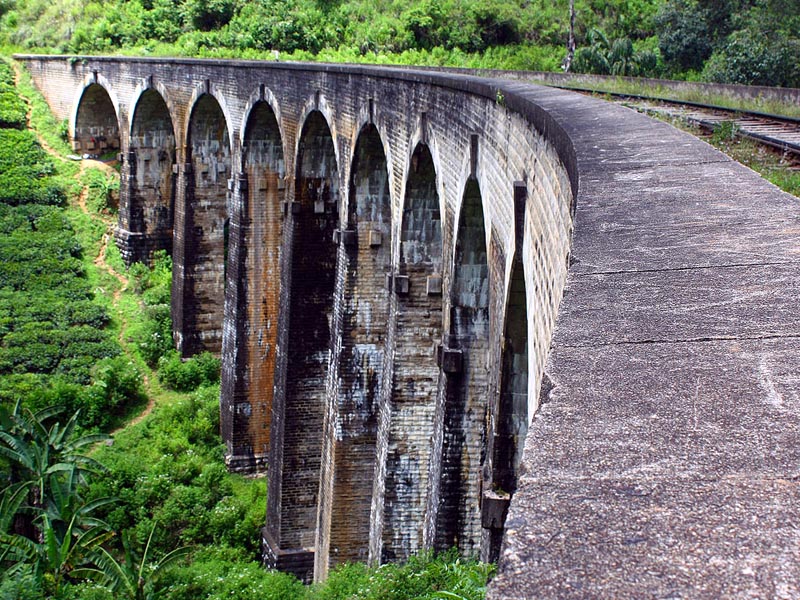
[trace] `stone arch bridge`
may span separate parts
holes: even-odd
[[[185,356],[207,350],[223,356],[221,423],[230,469],[268,472],[269,497],[263,539],[266,564],[319,580],[341,562],[400,560],[424,548],[449,548],[493,560],[503,549],[499,574],[489,594],[495,598],[796,596],[800,579],[798,518],[798,319],[794,292],[798,283],[797,202],[701,142],[625,109],[574,94],[517,82],[394,68],[207,60],[20,56],[57,116],[67,119],[76,153],[119,153],[122,175],[117,243],[127,261],[145,261],[162,248],[174,257],[172,312],[176,344]]]

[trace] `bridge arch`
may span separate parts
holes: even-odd
[[[361,127],[355,144],[348,182],[347,223],[340,231],[339,272],[343,273],[339,338],[342,342],[337,347],[336,395],[326,420],[328,428],[323,454],[323,465],[334,462],[333,467],[323,466],[315,578],[324,578],[329,568],[344,562],[363,561],[368,558],[368,546],[362,542],[370,536],[378,416],[384,384],[390,311],[389,293],[386,286],[386,276],[391,268],[392,207],[389,174],[383,139],[375,125],[368,122]],[[333,462],[326,459],[335,456],[348,458]]]
[[[284,240],[286,273],[283,279],[287,292],[287,324],[281,338],[282,370],[275,392],[280,395],[272,427],[271,448],[283,448],[279,456],[271,456],[269,469],[270,487],[266,536],[269,548],[280,548],[274,564],[290,559],[297,565],[296,572],[311,572],[315,554],[307,550],[315,546],[321,471],[322,440],[332,347],[335,326],[334,299],[337,277],[338,247],[333,234],[339,230],[339,169],[333,133],[324,113],[312,106],[305,113],[296,144],[294,190],[286,209]],[[281,502],[281,497],[294,499],[291,503]],[[285,436],[290,436],[291,443],[284,444]]]
[[[280,105],[277,98],[273,92],[268,86],[261,84],[258,89],[251,94],[246,101],[242,115],[242,120],[240,126],[241,138],[244,142],[252,117],[253,111],[261,105],[266,104],[272,112],[275,121],[277,125],[277,132],[279,133],[281,142],[281,154],[286,155],[286,139]],[[242,168],[244,168],[244,154],[242,154]]]
[[[186,162],[183,166],[183,216],[184,221],[181,260],[184,273],[183,281],[181,350],[184,355],[191,355],[206,350],[217,354],[221,350],[226,261],[228,249],[229,215],[228,181],[232,173],[232,138],[224,108],[207,84],[191,105],[186,132]]]
[[[450,293],[451,304],[448,334],[445,338],[445,353],[453,358],[441,364],[446,377],[443,413],[442,457],[439,478],[439,503],[437,509],[435,547],[442,550],[457,545],[462,552],[478,553],[481,542],[480,520],[474,514],[480,504],[481,486],[481,464],[486,436],[485,427],[488,408],[488,372],[490,292],[486,226],[482,193],[477,179],[470,177],[464,187],[453,251],[453,281]]]
[[[517,488],[521,459],[528,427],[529,359],[529,332],[535,328],[529,326],[529,319],[534,318],[528,311],[528,299],[524,264],[521,257],[514,256],[504,302],[501,351],[500,380],[500,389],[491,441],[492,447],[491,489],[484,492],[484,502],[487,494],[491,494],[492,500],[507,506]],[[504,523],[495,523],[490,533],[490,560],[498,560]],[[499,510],[502,519],[505,511]]]
[[[185,145],[189,145],[190,126],[198,104],[205,96],[209,96],[216,102],[223,117],[225,129],[228,135],[228,142],[230,154],[234,154],[234,123],[225,96],[216,87],[214,83],[206,79],[203,83],[199,84],[193,89],[192,94],[187,104],[188,108],[183,126]]]
[[[143,95],[149,92],[155,92],[160,96],[167,108],[168,113],[174,129],[177,122],[176,116],[179,112],[173,99],[170,91],[162,82],[155,80],[152,76],[148,76],[140,81],[136,86],[127,105],[131,107],[128,113],[128,132],[132,131],[136,108],[140,102]],[[176,141],[179,132],[176,129]]]
[[[127,152],[123,160],[120,224],[130,234],[126,258],[130,261],[149,262],[153,252],[159,250],[172,251],[175,192],[173,167],[177,159],[173,114],[162,90],[155,86],[141,88],[134,96],[134,101],[131,105]]]
[[[411,177],[415,163],[422,155],[418,153],[422,148],[427,153],[426,160],[430,159],[430,166],[435,174],[434,181],[436,195],[441,218],[442,247],[447,246],[446,233],[447,200],[446,196],[442,165],[441,151],[437,133],[430,123],[426,113],[421,113],[418,118],[416,126],[412,131],[407,150],[402,178],[402,187],[404,195],[397,204],[399,212],[395,220],[398,232],[402,227],[406,201],[405,195],[408,191],[408,182]],[[396,236],[395,258],[399,261],[402,238],[401,233]],[[447,269],[447,264],[441,264],[438,271],[444,276]]]
[[[337,167],[337,176],[341,175],[340,168],[343,164],[340,156],[335,115],[331,104],[324,94],[318,92],[306,99],[296,121],[299,125],[294,141],[293,154],[295,160],[294,167],[295,175],[297,174],[301,150],[301,145],[304,141],[304,134],[306,134],[306,128],[313,116],[315,121],[321,116],[332,142],[333,158]],[[341,180],[336,181],[336,192],[338,197]],[[339,218],[343,217],[340,209]],[[308,141],[306,138],[306,146]]]
[[[396,168],[392,147],[389,141],[391,133],[391,129],[382,110],[371,99],[367,102],[362,104],[358,111],[354,127],[349,140],[349,146],[352,150],[349,159],[348,180],[350,185],[353,179],[352,170],[357,159],[358,145],[365,131],[370,128],[374,129],[381,142],[381,149],[386,167],[389,183],[389,192],[391,196],[391,206],[393,210],[393,223],[397,223],[394,217],[395,200],[391,182],[393,181]],[[389,245],[390,253],[394,251],[393,239],[385,240]],[[348,221],[349,219],[349,211],[350,193],[346,200],[348,204]]]
[[[76,95],[69,121],[69,128],[74,150],[81,153],[97,154],[120,149],[122,144],[120,122],[121,122],[120,103],[109,81],[101,73],[93,72],[85,77],[83,84]]]
[[[281,278],[280,251],[283,230],[282,204],[285,194],[285,163],[283,138],[277,115],[263,88],[251,98],[242,127],[241,170],[234,175],[226,296],[226,319],[231,325],[225,332],[223,366],[230,374],[224,378],[223,401],[221,407],[222,435],[227,447],[226,461],[231,469],[251,472],[264,469],[269,451],[273,397],[277,360],[279,307],[281,302]]]
[[[442,332],[442,284],[443,236],[440,180],[426,135],[419,135],[408,159],[399,227],[397,265],[392,281],[396,314],[393,373],[390,391],[389,417],[381,422],[380,437],[387,439],[384,462],[385,483],[376,488],[378,494],[373,502],[373,519],[384,528],[374,536],[380,538],[380,544],[373,548],[373,560],[386,561],[406,558],[423,547],[423,526],[430,483],[428,473],[431,460],[431,439],[434,434],[434,418],[440,378],[436,355]]]

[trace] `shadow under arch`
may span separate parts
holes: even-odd
[[[496,418],[496,430],[494,434],[492,458],[492,493],[497,502],[506,507],[517,488],[519,472],[528,424],[528,319],[526,286],[523,261],[518,257],[514,258],[506,303],[501,366],[500,395]],[[493,527],[490,532],[489,561],[498,561],[505,523],[498,523],[499,527]],[[498,511],[503,515],[506,511]]]
[[[340,345],[334,360],[338,360],[337,392],[330,412],[323,450],[323,472],[315,574],[317,581],[326,578],[329,569],[346,562],[367,561],[368,548],[364,541],[370,537],[370,516],[374,477],[378,410],[383,386],[389,313],[389,293],[386,287],[386,276],[391,267],[392,211],[387,160],[378,129],[372,124],[365,124],[356,141],[348,188],[348,225],[339,232],[341,271],[344,275],[341,303]],[[326,460],[346,456],[346,460]],[[334,465],[330,468],[324,467],[329,461]]]
[[[226,327],[223,358],[221,428],[226,447],[226,462],[231,470],[251,472],[266,470],[269,448],[279,329],[277,320],[281,296],[281,276],[280,253],[282,230],[281,202],[284,188],[284,160],[282,139],[277,119],[269,103],[261,99],[253,104],[243,128],[242,158],[243,168],[234,187],[234,210],[231,217],[226,303]]]
[[[280,456],[270,455],[268,505],[265,538],[268,565],[291,571],[309,581],[313,569],[315,541],[321,459],[327,376],[330,364],[338,246],[334,241],[334,233],[339,227],[338,167],[333,136],[323,113],[313,109],[307,116],[302,128],[297,147],[294,195],[287,207],[284,238],[287,272],[288,324],[282,380],[276,390],[283,398],[276,398],[270,448],[283,448]]]
[[[219,353],[221,349],[229,218],[228,195],[228,180],[231,176],[231,143],[226,118],[219,103],[213,95],[201,94],[192,109],[187,134],[185,176],[184,225],[183,256],[176,256],[176,261],[183,265],[183,303],[180,341],[182,354],[188,356],[204,351]]]
[[[127,156],[123,164],[123,195],[120,210],[120,226],[130,234],[126,259],[129,263],[138,261],[149,263],[154,252],[164,250],[170,255],[172,251],[175,193],[175,179],[173,175],[173,166],[176,160],[176,136],[170,112],[164,97],[155,88],[147,88],[139,95],[132,114]]]
[[[453,361],[443,361],[442,367],[447,379],[443,417],[443,437],[438,511],[434,547],[441,550],[456,546],[462,553],[478,555],[481,542],[481,521],[479,513],[481,489],[481,467],[488,405],[489,295],[489,286],[486,233],[481,192],[477,179],[469,178],[463,194],[455,245],[451,297],[450,331],[446,338],[446,346]]]
[[[423,548],[423,526],[430,483],[427,479],[431,458],[431,439],[434,433],[434,420],[440,370],[437,365],[436,350],[441,340],[442,324],[442,221],[436,169],[430,148],[425,142],[419,142],[410,159],[406,181],[400,232],[398,272],[393,281],[393,288],[397,296],[396,326],[391,403],[387,435],[386,480],[382,505],[384,523],[380,556],[380,562],[403,560]]]
[[[72,129],[73,141],[73,150],[82,154],[96,155],[100,156],[108,152],[118,151],[121,146],[119,121],[116,108],[108,90],[93,78],[83,90],[77,105]]]

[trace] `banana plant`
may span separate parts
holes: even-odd
[[[23,410],[18,402],[12,411],[0,406],[0,455],[8,461],[10,469],[8,485],[0,493],[0,564],[12,572],[29,565],[39,577],[47,582],[50,592],[57,594],[66,580],[71,578],[74,570],[91,564],[101,545],[114,536],[108,525],[94,516],[95,510],[115,500],[105,497],[86,503],[80,498],[87,474],[103,470],[102,465],[83,453],[92,445],[107,438],[103,435],[77,436],[76,431],[78,412],[62,424],[55,419],[62,411],[58,406],[35,412]]]
[[[102,546],[94,560],[96,566],[80,569],[74,575],[98,580],[106,585],[116,594],[129,600],[155,600],[155,587],[159,579],[167,569],[190,552],[191,548],[187,546],[174,549],[156,561],[151,562],[151,543],[157,523],[154,522],[142,555],[136,553],[130,532],[122,533],[123,557],[121,562]]]
[[[36,540],[17,534],[0,534],[0,559],[11,564],[10,570],[19,570],[25,565],[31,565],[38,576],[47,581],[52,594],[57,596],[65,581],[80,577],[79,570],[94,563],[102,544],[112,538],[114,534],[104,522],[92,516],[92,512],[113,500],[105,498],[81,505],[69,514],[54,514],[53,511],[40,510],[35,522],[41,534],[41,540]]]
[[[17,506],[16,521],[14,528],[17,533],[33,537],[32,520],[36,513],[45,507],[49,494],[59,487],[51,485],[64,479],[73,479],[82,485],[87,474],[105,470],[99,462],[83,453],[96,443],[109,438],[103,434],[76,436],[76,428],[79,411],[63,424],[54,419],[64,411],[59,407],[50,407],[34,413],[24,408],[17,402],[12,412],[0,405],[0,455],[9,461],[10,469],[9,485],[22,485],[27,487],[29,510],[22,510],[24,506]]]

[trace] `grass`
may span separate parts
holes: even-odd
[[[726,137],[712,135],[709,142],[735,160],[747,166],[760,174],[766,179],[784,191],[794,195],[800,197],[800,169],[796,166],[792,169],[792,163],[784,156],[764,146],[747,139]]]

